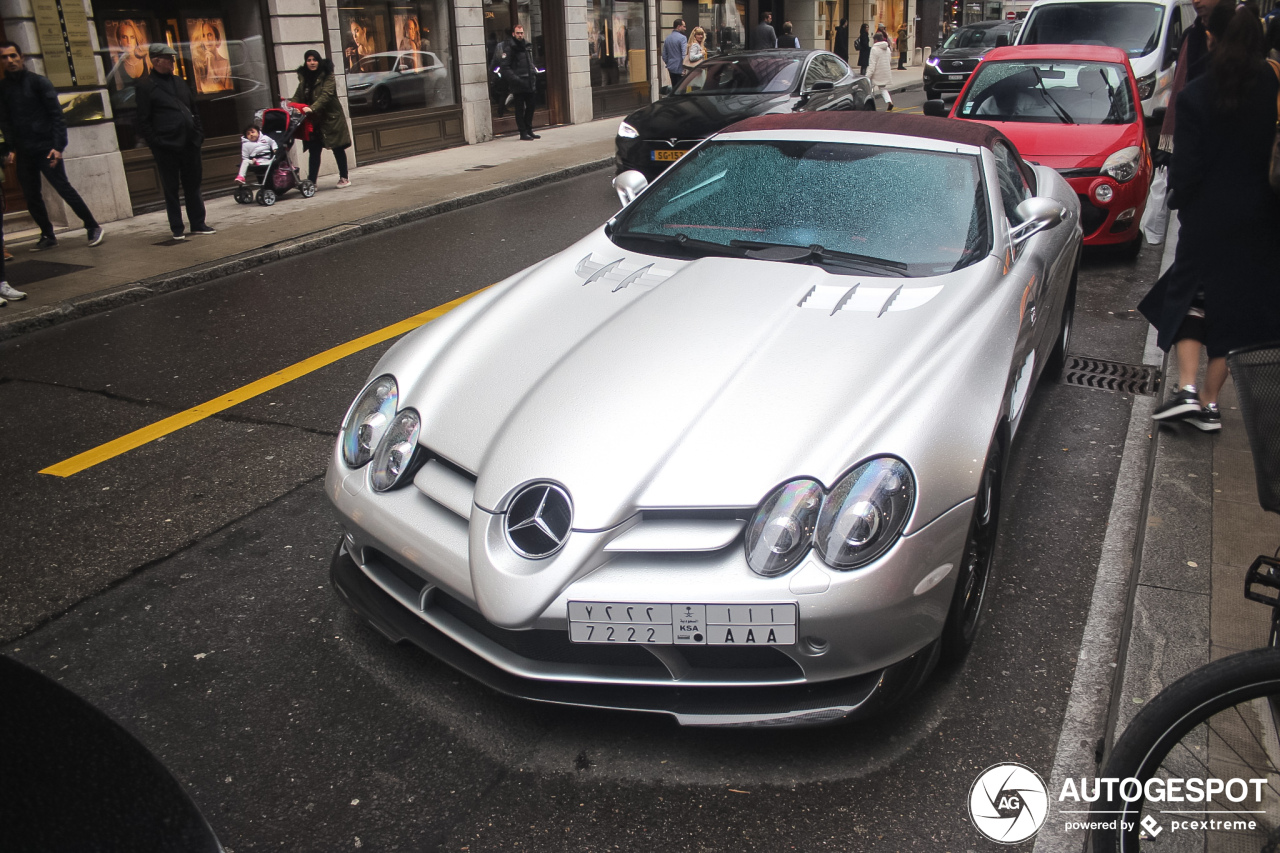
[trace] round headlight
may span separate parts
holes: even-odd
[[[863,463],[843,477],[830,492],[819,516],[815,538],[816,547],[823,558],[833,568],[847,570],[870,563],[886,552],[896,540],[909,516],[914,502],[915,484],[909,468],[900,459],[881,457]]]
[[[370,471],[370,484],[376,492],[385,492],[399,485],[411,469],[414,454],[417,449],[420,430],[420,417],[414,409],[406,409],[395,416],[376,449]]]
[[[1096,186],[1094,190],[1094,196],[1096,200],[1102,203],[1108,203],[1114,196],[1114,191],[1110,184],[1103,183]]]
[[[398,387],[395,379],[388,374],[375,379],[364,389],[350,408],[344,421],[340,441],[344,463],[349,467],[358,468],[369,462],[398,406]]]
[[[767,498],[759,507],[748,524],[745,537],[746,556],[749,567],[758,574],[768,577],[779,575],[795,566],[804,556],[811,546],[813,533],[823,501],[823,489],[816,481],[804,479],[784,484]]]
[[[638,138],[639,134],[637,130],[625,121],[620,123],[617,135],[623,138]]]

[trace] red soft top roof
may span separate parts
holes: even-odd
[[[735,123],[724,129],[723,133],[757,131],[800,130],[829,130],[879,133],[912,136],[989,148],[998,140],[1008,141],[1011,148],[1016,149],[1004,134],[988,125],[977,122],[899,113],[831,110],[816,112],[799,112],[752,117]]]
[[[1110,62],[1127,65],[1128,57],[1124,51],[1115,47],[1096,45],[1036,44],[998,47],[984,55],[983,62],[1019,59],[1025,60],[1044,59],[1077,60]]]

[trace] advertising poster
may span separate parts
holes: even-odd
[[[191,47],[193,85],[198,94],[209,94],[230,91],[234,88],[225,37],[225,28],[221,17],[186,18],[186,25]]]
[[[340,7],[339,14],[340,26],[343,34],[345,67],[349,70],[356,68],[364,58],[386,52],[388,48],[387,18],[382,8],[360,7]]]
[[[110,59],[109,88],[116,92],[122,92],[133,87],[136,80],[150,71],[148,52],[150,42],[148,24],[144,18],[119,18],[103,20],[103,29]]]

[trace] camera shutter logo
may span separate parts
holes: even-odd
[[[969,795],[969,813],[975,828],[990,840],[1006,844],[1018,843],[1035,835],[1045,820],[1048,809],[1048,794],[1045,784],[1039,775],[1026,766],[1015,763],[1001,763],[988,768],[975,780]]]

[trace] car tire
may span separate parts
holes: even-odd
[[[389,91],[385,88],[378,88],[371,94],[371,102],[374,108],[380,112],[385,112],[390,110],[392,106],[392,99]]]
[[[876,102],[874,97],[868,99],[864,102],[863,109],[865,111],[877,111]]]
[[[983,467],[974,504],[974,510],[958,572],[951,603],[941,637],[941,658],[948,663],[957,663],[967,656],[979,632],[994,559],[1004,474],[1004,443],[997,435],[988,451]]]
[[[1062,319],[1054,348],[1046,361],[1042,374],[1042,379],[1053,382],[1059,381],[1065,368],[1068,347],[1073,324],[1076,298],[1078,272],[1073,272],[1062,314]]]
[[[926,100],[933,100],[940,99],[941,96],[939,92],[925,87],[924,91]]]

